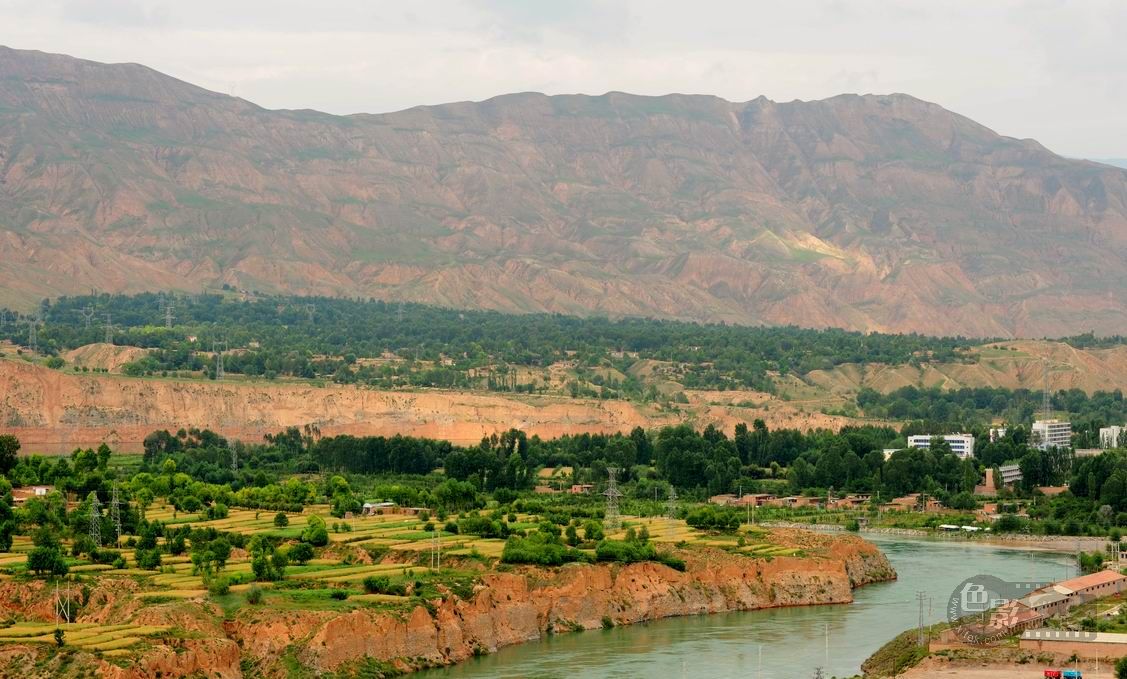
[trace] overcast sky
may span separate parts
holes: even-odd
[[[210,89],[234,94],[269,108],[313,108],[334,113],[379,112],[520,91],[600,94],[611,89],[643,94],[706,93],[740,101],[763,95],[778,101],[825,98],[842,92],[873,93],[903,92],[942,104],[1010,136],[1035,138],[1063,155],[1094,158],[1127,158],[1127,1],[1114,0],[791,0],[766,2],[757,0],[349,0],[0,0],[0,44],[111,62],[134,61]]]

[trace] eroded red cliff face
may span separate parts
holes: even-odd
[[[802,549],[803,557],[751,558],[712,548],[676,551],[687,565],[683,572],[652,562],[629,564],[575,564],[557,568],[520,567],[484,574],[467,597],[442,589],[442,596],[403,611],[364,607],[349,611],[279,610],[264,606],[246,606],[224,621],[223,611],[205,598],[148,605],[136,597],[137,583],[129,578],[103,578],[90,592],[77,621],[100,624],[166,625],[174,631],[144,643],[133,658],[100,657],[78,650],[60,654],[46,644],[0,646],[0,675],[36,679],[77,671],[113,679],[180,679],[202,675],[219,679],[242,679],[245,666],[255,667],[255,676],[285,677],[285,662],[297,662],[318,674],[345,669],[370,659],[406,671],[455,663],[481,653],[555,634],[602,627],[605,620],[620,625],[677,616],[777,607],[851,603],[853,588],[897,577],[890,563],[876,547],[852,535],[817,535],[802,531],[776,530],[773,541]],[[0,582],[0,612],[25,619],[53,620],[53,591],[41,582]]]
[[[329,618],[323,613],[262,615],[232,624],[230,631],[247,653],[263,661],[294,644],[300,661],[317,671],[330,671],[366,657],[393,663],[402,670],[453,663],[509,645],[540,639],[546,635],[602,627],[605,618],[618,625],[676,616],[743,610],[852,602],[852,588],[896,577],[890,563],[876,548],[854,537],[835,537],[824,556],[814,558],[792,557],[753,559],[713,550],[685,554],[687,571],[680,572],[658,563],[571,565],[555,569],[524,568],[484,576],[469,600],[452,595],[399,616],[363,608]]]

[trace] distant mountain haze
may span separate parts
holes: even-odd
[[[1085,331],[1127,334],[1127,171],[1094,162],[1064,159],[1030,140],[1010,139],[934,104],[905,95],[843,95],[820,101],[776,103],[762,97],[742,104],[708,96],[547,96],[529,93],[374,115],[335,116],[312,111],[272,111],[129,64],[107,65],[56,55],[0,48],[0,303],[29,308],[43,297],[91,291],[198,290],[223,283],[250,290],[402,299],[465,308],[667,317],[694,320],[984,336],[1058,336]]]

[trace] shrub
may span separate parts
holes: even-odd
[[[261,603],[263,596],[262,589],[256,585],[252,585],[246,592],[246,600],[248,604],[256,605]]]
[[[514,563],[544,565],[558,565],[571,562],[590,562],[588,554],[562,544],[558,537],[543,533],[537,532],[526,537],[510,536],[504,547],[501,560],[506,563]]]
[[[274,526],[282,528],[289,526],[289,521],[288,516],[284,513],[280,512],[275,515],[273,522]]]
[[[348,591],[343,589],[333,589],[330,593],[330,597],[335,600],[346,600],[349,596]]]
[[[328,544],[329,540],[329,535],[323,520],[316,516],[310,516],[307,527],[302,531],[301,540],[315,546],[324,546]]]
[[[650,543],[644,543],[639,540],[615,540],[605,539],[596,546],[596,557],[598,561],[613,561],[623,563],[632,563],[641,561],[656,560],[656,548]]]
[[[363,581],[363,586],[366,592],[373,594],[389,594],[402,596],[406,594],[406,587],[405,583],[393,583],[388,576],[380,576],[374,575],[366,577]]]
[[[214,595],[225,595],[229,593],[231,585],[230,580],[224,576],[221,576],[212,578],[208,585],[209,592]]]
[[[156,549],[139,549],[135,550],[135,559],[138,568],[149,570],[156,570],[160,568],[162,562],[160,552]]]

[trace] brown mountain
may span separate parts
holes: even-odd
[[[463,307],[611,314],[998,336],[1060,335],[1086,330],[1127,333],[1127,170],[1061,158],[1031,141],[1003,137],[964,117],[908,96],[840,96],[818,102],[727,101],[709,96],[555,96],[520,94],[378,115],[333,116],[312,111],[271,111],[179,81],[138,65],[106,65],[62,56],[0,48],[0,301],[28,306],[41,297],[90,290],[198,289],[221,282],[252,290],[400,298]]]

